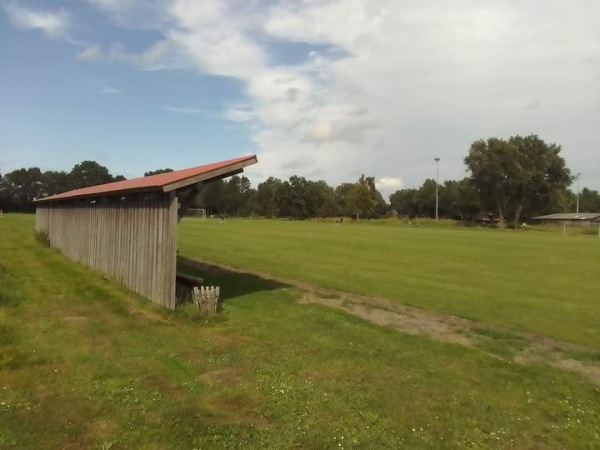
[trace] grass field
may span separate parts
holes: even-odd
[[[597,448],[600,444],[600,390],[578,375],[543,365],[522,365],[494,357],[482,350],[400,333],[323,306],[297,303],[304,292],[288,285],[212,267],[203,273],[209,282],[222,285],[224,312],[212,320],[196,320],[185,307],[176,313],[162,311],[109,280],[64,258],[59,252],[36,244],[32,236],[32,216],[5,215],[0,221],[0,448],[385,448]],[[460,288],[460,271],[450,268],[450,260],[467,269],[462,282],[468,295],[477,295],[469,283],[483,284],[475,275],[485,253],[493,264],[481,267],[481,277],[493,281],[493,268],[509,268],[509,262],[489,253],[491,249],[559,247],[563,257],[589,257],[590,240],[541,240],[537,237],[443,230],[391,230],[369,226],[336,228],[306,223],[230,222],[223,224],[182,222],[180,248],[184,254],[265,271],[441,310],[460,307],[442,299]],[[472,312],[476,299],[469,297],[461,307],[467,316],[503,327],[536,331],[518,319],[516,300],[498,318],[492,311],[504,309],[489,293]],[[561,327],[562,301],[559,295],[555,315],[535,302],[532,315],[545,313],[544,323],[556,323],[557,333],[548,325],[547,334],[590,344],[596,333]],[[585,279],[579,270],[563,273],[547,272],[547,278],[561,278],[542,286],[545,290]],[[432,277],[422,280],[415,266],[444,249],[450,253],[428,265]],[[596,315],[591,300],[579,292],[574,303]],[[471,262],[452,253],[467,242],[472,244],[464,253]],[[564,267],[558,258],[544,262],[546,270]],[[425,248],[419,257],[404,252],[420,245]],[[394,235],[407,232],[400,245],[394,242]],[[495,282],[512,294],[519,288]],[[407,284],[402,296],[394,294],[400,285]],[[383,269],[395,253],[395,266]],[[328,267],[329,261],[342,265],[338,270]],[[419,285],[429,290],[422,295],[418,295]],[[526,276],[515,282],[526,286]]]
[[[308,282],[335,289],[388,299],[392,301],[471,319],[512,332],[528,332],[600,348],[600,239],[592,236],[565,237],[554,233],[502,231],[485,229],[419,228],[367,225],[349,225],[334,227],[329,223],[246,220],[231,220],[223,224],[213,221],[184,220],[180,227],[180,249],[183,254]]]

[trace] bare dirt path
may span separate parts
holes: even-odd
[[[186,258],[186,264],[190,264],[203,273],[219,270],[251,275],[297,288],[304,293],[297,302],[307,304],[319,304],[340,310],[380,326],[389,326],[407,334],[425,336],[437,341],[448,342],[479,349],[495,357],[521,364],[543,364],[578,373],[593,384],[600,385],[600,365],[574,358],[572,354],[593,354],[595,350],[545,337],[522,333],[517,335],[508,335],[504,333],[497,333],[486,325],[455,316],[444,315],[414,307],[394,303],[389,300],[359,295],[325,288],[305,282],[276,276],[263,272],[246,270],[222,264],[196,259]],[[499,354],[488,350],[485,344],[494,339],[495,334],[501,337],[509,336],[521,343],[514,352]],[[486,329],[492,333],[485,333]]]

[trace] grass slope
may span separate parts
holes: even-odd
[[[32,238],[31,217],[6,215],[0,222],[0,448],[144,448],[153,449],[228,448],[497,448],[592,447],[600,445],[600,392],[575,375],[547,367],[510,364],[475,350],[402,334],[323,307],[297,304],[298,291],[260,278],[215,269],[205,275],[208,282],[222,285],[225,312],[213,321],[190,320],[186,308],[176,314],[160,310],[99,275],[67,260],[57,251],[37,245]]]
[[[180,225],[179,246],[182,254],[239,267],[262,271],[335,289],[389,299],[393,301],[475,320],[511,332],[529,332],[598,348],[600,343],[600,239],[592,237],[565,237],[560,234],[469,229],[397,227],[364,224],[335,227],[328,223],[251,220],[230,220],[223,224],[213,221],[184,220]]]

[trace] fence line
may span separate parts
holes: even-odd
[[[112,276],[135,292],[161,305],[171,309],[175,309],[177,198],[170,199],[166,195],[164,199],[129,202],[121,202],[90,204],[56,205],[38,205],[36,213],[36,231],[44,231],[48,236],[51,246],[59,249],[71,259]]]

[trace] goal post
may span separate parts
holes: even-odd
[[[185,214],[185,217],[195,218],[201,220],[206,220],[206,209],[189,208]]]

